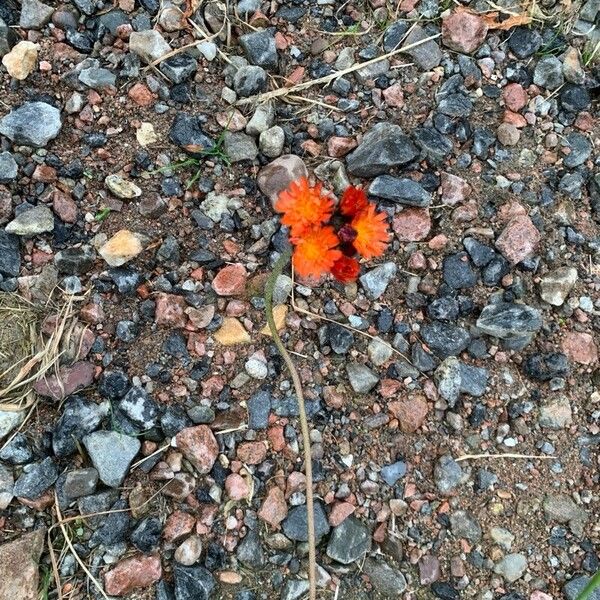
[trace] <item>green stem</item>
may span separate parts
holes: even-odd
[[[291,258],[291,250],[287,250],[279,257],[274,266],[265,287],[265,308],[267,321],[273,340],[289,371],[293,382],[297,398],[299,410],[299,417],[303,443],[306,483],[306,496],[309,566],[309,600],[316,600],[316,542],[314,518],[313,482],[312,471],[312,458],[307,416],[301,381],[298,372],[290,355],[286,349],[278,333],[273,314],[273,293],[276,281]]]
[[[600,587],[600,571],[595,573],[595,574],[577,597],[576,600],[588,600],[596,588]]]

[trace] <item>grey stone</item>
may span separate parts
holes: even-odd
[[[7,152],[0,152],[0,183],[7,183],[17,178],[18,171],[18,166],[14,158],[11,153]]]
[[[368,576],[375,590],[387,597],[395,598],[400,596],[406,590],[407,586],[406,578],[399,570],[391,566],[383,560],[374,558],[367,558],[364,564],[363,569],[364,573]]]
[[[169,140],[176,145],[185,149],[189,152],[196,153],[206,152],[214,147],[214,142],[202,129],[202,124],[197,115],[183,112],[179,112],[176,116],[170,129],[169,134]]]
[[[379,378],[370,368],[363,364],[352,362],[346,365],[346,369],[351,386],[356,393],[365,394],[371,391],[376,386],[379,381]]]
[[[327,547],[327,555],[332,559],[340,563],[347,565],[362,559],[370,549],[371,545],[371,535],[368,527],[361,521],[353,516],[349,516],[339,525],[334,528]]]
[[[240,97],[249,97],[265,91],[267,86],[267,76],[266,72],[262,67],[253,65],[246,65],[238,69],[235,73],[233,83],[235,91]]]
[[[347,166],[350,173],[359,177],[374,177],[388,172],[391,168],[408,164],[418,156],[418,151],[408,136],[404,134],[399,126],[395,124],[383,122],[375,125],[365,134],[360,144],[347,158]]]
[[[486,305],[477,321],[477,327],[485,334],[502,339],[518,338],[528,334],[535,334],[543,325],[541,314],[538,310],[525,304],[521,304],[505,302]]]
[[[42,3],[38,0],[23,0],[19,22],[20,27],[27,29],[40,29],[46,25],[54,12],[54,8]]]
[[[454,289],[472,288],[477,284],[477,274],[472,267],[466,252],[459,252],[445,258],[443,262],[443,274],[444,282]]]
[[[91,67],[80,71],[78,78],[81,83],[88,87],[97,91],[102,91],[116,86],[116,75],[111,71],[105,68],[95,68]]]
[[[158,31],[153,29],[144,31],[131,33],[129,39],[129,50],[140,57],[145,63],[151,63],[158,60],[171,51],[170,46]]]
[[[24,471],[15,483],[13,491],[14,496],[34,500],[40,497],[49,487],[55,483],[59,475],[59,467],[52,458],[48,457],[39,462],[31,464],[24,467]]]
[[[450,356],[443,361],[436,369],[434,376],[438,392],[448,403],[450,408],[454,407],[460,395],[462,377],[460,361],[455,356]]]
[[[0,461],[2,461],[13,465],[24,464],[32,462],[34,456],[26,437],[21,433],[16,433],[4,447],[0,452]]]
[[[278,58],[274,35],[274,30],[270,30],[257,31],[243,35],[239,39],[241,45],[249,62],[253,65],[259,66],[268,69],[275,69],[277,66]]]
[[[258,136],[265,131],[272,127],[275,117],[275,107],[273,101],[268,101],[258,106],[247,124],[245,130],[248,135]]]
[[[54,216],[51,210],[46,206],[41,204],[27,210],[23,210],[10,222],[6,226],[6,232],[12,234],[23,237],[31,237],[41,233],[54,231]]]
[[[257,158],[258,150],[254,138],[243,133],[239,132],[226,132],[224,138],[224,143],[223,148],[225,153],[231,162],[235,163],[248,160],[251,161]]]
[[[408,31],[410,26],[409,21],[405,20],[401,20],[393,23],[386,29],[383,39],[383,46],[385,53],[390,52],[400,47],[402,40]]]
[[[383,199],[395,202],[402,205],[425,207],[431,203],[431,196],[419,183],[407,178],[400,178],[387,175],[379,175],[371,184],[369,188],[369,194]]]
[[[567,600],[577,600],[590,581],[592,577],[584,575],[577,575],[565,584],[563,590],[565,596]],[[596,587],[592,592],[588,598],[588,600],[600,600],[600,587]]]
[[[400,478],[401,479],[406,474],[407,470],[407,464],[403,461],[398,461],[392,464],[384,466],[381,470],[380,474],[383,480],[390,486],[394,486]]]
[[[110,487],[119,487],[124,480],[133,459],[142,445],[138,439],[119,433],[111,431],[98,431],[84,437],[83,442],[92,462],[97,470],[101,481]]]
[[[578,277],[577,269],[573,267],[561,267],[542,277],[540,284],[540,296],[546,302],[555,306],[561,306],[564,302],[573,287],[577,281]]]
[[[19,238],[6,232],[2,229],[0,229],[0,275],[15,277],[19,275],[21,264],[19,242]]]
[[[11,503],[14,497],[13,488],[14,490],[14,480],[12,470],[0,463],[0,510],[4,511]]]
[[[422,155],[431,163],[436,165],[442,162],[452,151],[453,147],[452,140],[447,136],[441,134],[438,130],[433,127],[422,126],[415,129],[413,133],[413,138],[418,148],[420,148]]]
[[[249,529],[246,535],[239,544],[236,550],[236,557],[245,567],[256,571],[264,568],[266,561],[259,534],[256,529]]]
[[[308,538],[307,513],[306,505],[301,505],[292,508],[285,519],[282,524],[283,532],[288,539],[295,541],[306,542]],[[328,534],[330,529],[325,511],[321,502],[315,500],[314,507],[315,535],[317,540]]]
[[[542,45],[543,41],[541,34],[535,29],[523,26],[515,28],[509,38],[508,43],[510,49],[515,56],[519,59],[524,59],[536,53]]]
[[[566,136],[566,147],[569,149],[569,153],[563,159],[563,164],[569,168],[574,168],[584,164],[591,154],[592,150],[592,145],[588,138],[584,135],[576,132],[573,132]]]
[[[513,553],[505,556],[500,562],[495,565],[494,570],[495,573],[501,575],[507,581],[511,583],[522,577],[527,569],[527,559],[523,554]]]
[[[450,521],[452,533],[458,538],[464,538],[475,543],[481,539],[482,535],[481,527],[473,515],[463,510],[453,512],[450,516]]]
[[[533,80],[535,84],[550,90],[554,90],[560,87],[564,82],[564,78],[562,70],[562,64],[558,58],[552,55],[547,55],[540,58],[534,70]]]
[[[98,479],[98,471],[94,468],[85,468],[71,471],[66,473],[62,489],[63,493],[70,499],[75,499],[93,494],[95,492]]]
[[[17,427],[23,422],[25,415],[23,412],[15,411],[6,411],[0,410],[0,441],[6,437]]]
[[[280,126],[276,125],[261,133],[259,139],[259,148],[261,153],[270,158],[275,158],[281,155],[285,144],[285,132]]]
[[[266,429],[268,425],[268,419],[271,408],[271,395],[269,391],[265,390],[261,390],[249,398],[247,402],[248,413],[249,417],[248,422],[248,427],[251,429],[257,429],[259,430]]]
[[[299,600],[305,596],[309,590],[309,582],[304,579],[287,580],[281,592],[281,600]]]
[[[10,112],[0,120],[0,134],[4,135],[16,144],[37,147],[44,147],[59,134],[62,124],[60,117],[60,110],[44,102],[36,101],[25,103]]]
[[[383,59],[379,61],[366,66],[354,72],[355,78],[360,84],[364,84],[368,81],[377,79],[378,77],[388,75],[390,68],[390,63],[388,59]]]
[[[585,525],[588,520],[588,515],[586,511],[575,503],[572,498],[565,494],[547,494],[543,501],[543,508],[546,519],[551,522],[568,523],[570,528],[575,535],[582,536],[585,530]]]
[[[441,63],[443,55],[438,43],[434,40],[421,43],[406,52],[422,70],[427,71],[432,69]],[[416,43],[421,42],[430,36],[420,25],[412,27],[411,31],[403,43],[404,48]]]
[[[460,465],[455,461],[451,455],[447,454],[439,458],[434,468],[434,481],[439,492],[445,495],[448,494],[458,486],[463,480],[465,475]]]
[[[14,29],[10,28],[4,20],[0,16],[0,58],[9,52],[12,48],[19,40],[19,39]]]
[[[387,262],[372,269],[360,277],[360,282],[365,291],[366,295],[370,298],[375,300],[380,298],[385,292],[390,282],[395,278],[397,271],[397,267],[395,263],[391,262]]]

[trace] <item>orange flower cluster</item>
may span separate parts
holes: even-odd
[[[357,280],[360,269],[356,254],[368,259],[380,256],[385,252],[389,239],[389,233],[385,214],[377,212],[374,205],[368,202],[366,195],[362,189],[350,186],[344,192],[336,210],[333,199],[324,192],[321,183],[311,186],[306,178],[300,178],[280,193],[274,208],[283,214],[281,222],[290,228],[290,241],[294,245],[293,264],[299,275],[306,277],[311,276],[317,278],[324,274],[330,273],[337,279],[345,283]]]

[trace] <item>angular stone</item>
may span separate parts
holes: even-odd
[[[287,505],[283,491],[279,488],[275,486],[270,489],[258,513],[258,517],[273,527],[278,527],[281,522],[287,517],[288,513]]]
[[[407,587],[406,579],[400,571],[392,567],[383,560],[375,558],[367,558],[364,564],[363,569],[364,573],[369,577],[372,584],[376,591],[377,591],[386,598],[397,598],[401,596]]]
[[[407,178],[399,178],[388,175],[379,175],[371,184],[369,188],[369,194],[381,198],[404,205],[422,207],[428,206],[431,202],[431,196],[419,183]]]
[[[109,266],[114,267],[122,266],[137,256],[143,251],[142,238],[139,234],[124,229],[119,231],[115,234],[99,249],[99,253]]]
[[[477,327],[485,334],[502,339],[518,338],[524,335],[532,334],[538,331],[542,326],[543,321],[540,312],[536,309],[525,304],[501,302],[485,306],[477,321]]]
[[[540,406],[540,414],[538,420],[538,424],[542,427],[555,430],[563,429],[569,427],[572,423],[572,412],[570,403],[567,397],[563,396],[549,400]]]
[[[521,554],[507,554],[500,562],[495,565],[494,570],[495,573],[503,576],[505,580],[511,583],[517,580],[524,575],[527,569],[527,560],[525,556]]]
[[[444,45],[457,52],[468,54],[474,53],[485,40],[489,28],[483,18],[478,15],[460,9],[455,11],[450,15],[442,20],[442,41]]]
[[[573,361],[584,365],[595,364],[598,360],[598,349],[593,336],[587,333],[573,331],[565,332],[561,345],[564,353]]]
[[[45,545],[45,529],[41,528],[32,532],[23,534],[11,541],[0,546],[0,598],[14,600],[34,600],[38,598],[39,584],[39,561]]]
[[[105,179],[105,184],[111,193],[117,197],[123,199],[132,199],[141,196],[142,191],[136,184],[131,181],[126,179],[119,175],[115,174],[110,174]]]
[[[306,542],[308,538],[307,513],[307,508],[305,504],[291,509],[287,517],[283,522],[283,532],[289,539],[295,541]],[[328,534],[330,529],[322,503],[317,500],[314,505],[315,536],[318,540]]]
[[[214,335],[214,339],[219,343],[226,346],[240,344],[246,344],[251,342],[251,336],[238,319],[231,317],[225,317],[220,328]]]
[[[95,373],[94,365],[85,361],[79,361],[72,365],[66,366],[60,368],[58,374],[52,372],[39,380],[35,383],[34,388],[37,393],[42,396],[51,398],[56,401],[61,400],[69,396],[79,390],[88,387],[93,381]]]
[[[257,180],[258,185],[262,193],[265,194],[274,204],[280,192],[288,188],[291,183],[303,177],[308,177],[308,171],[305,164],[301,158],[295,155],[284,155],[263,167],[259,173]]]
[[[169,45],[158,31],[152,29],[143,31],[133,31],[129,37],[129,50],[140,57],[142,60],[148,64],[158,60],[171,51],[171,49]]]
[[[247,278],[247,273],[245,267],[241,264],[233,264],[226,266],[220,270],[214,278],[211,284],[216,293],[220,296],[233,296],[243,294],[245,290]]]
[[[176,444],[185,457],[195,468],[202,476],[210,472],[218,456],[219,450],[218,444],[210,428],[205,425],[197,425],[199,426],[185,428],[178,433],[175,438]]]
[[[44,147],[59,134],[62,124],[60,117],[60,110],[44,102],[27,102],[13,110],[0,120],[0,134],[4,135],[16,144],[37,147]]]
[[[393,230],[399,240],[407,242],[416,241],[421,241],[427,238],[431,229],[432,223],[429,210],[420,208],[407,208],[394,216],[392,223]]]
[[[371,391],[376,386],[379,381],[379,377],[370,369],[366,365],[359,363],[351,362],[346,365],[346,368],[351,386],[356,393],[365,394]]]
[[[38,55],[39,45],[28,41],[21,41],[7,54],[3,56],[2,63],[6,68],[10,76],[21,81],[26,79],[36,68]]]
[[[397,267],[395,263],[391,262],[387,262],[372,269],[360,277],[360,282],[368,297],[375,300],[380,298],[385,292],[388,286],[395,277],[397,272]]]
[[[358,147],[347,158],[348,171],[355,176],[364,177],[372,177],[386,173],[392,168],[408,164],[418,156],[418,151],[408,136],[404,134],[398,125],[390,123],[378,123],[366,133]]]
[[[113,568],[104,575],[104,584],[106,593],[115,596],[125,596],[136,590],[147,588],[160,579],[162,575],[161,561],[158,555],[150,556],[138,555],[121,561]]]
[[[109,487],[119,487],[123,482],[128,472],[130,465],[142,446],[138,439],[113,431],[98,431],[83,437],[83,443],[98,473],[100,480]]]
[[[19,26],[25,29],[42,29],[49,21],[55,9],[37,0],[23,0],[21,8],[21,12],[19,22]]]
[[[429,71],[439,65],[443,57],[440,47],[435,40],[431,40],[424,42],[427,38],[432,37],[420,25],[412,26],[410,32],[404,41],[403,47],[408,47],[419,43],[406,52],[421,69],[425,71]]]
[[[22,237],[32,237],[41,233],[50,232],[54,230],[54,217],[51,210],[46,205],[37,205],[30,209],[20,212],[12,221],[7,224],[5,229],[6,233],[16,235]]]
[[[352,516],[344,520],[341,524],[334,528],[327,547],[327,555],[332,559],[342,564],[347,565],[362,559],[371,547],[371,535],[368,527],[360,520]]]
[[[577,269],[574,267],[561,267],[544,276],[541,280],[540,285],[540,295],[543,300],[554,306],[561,306],[564,302],[573,287],[577,281],[578,277]]]

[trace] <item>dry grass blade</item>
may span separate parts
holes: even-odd
[[[484,453],[480,454],[469,454],[463,455],[455,459],[455,462],[459,462],[467,460],[488,459],[538,459],[545,460],[554,459],[557,457],[550,455],[536,455],[512,453],[497,454]]]
[[[5,410],[19,411],[30,407],[35,400],[35,395],[32,391],[32,385],[51,370],[58,370],[59,361],[64,352],[61,348],[61,343],[68,332],[67,325],[73,314],[73,297],[69,296],[61,307],[57,317],[57,325],[45,342],[38,330],[46,311],[32,305],[19,296],[11,295],[12,300],[3,297],[0,306],[0,313],[4,312],[2,323],[0,327],[0,348],[4,348],[11,339],[10,323],[7,319],[27,320],[26,329],[21,330],[22,339],[28,346],[29,352],[23,356],[24,349],[20,347],[21,355],[12,353],[10,357],[12,364],[0,374],[0,406]],[[9,335],[8,340],[1,338],[7,330]],[[29,311],[18,308],[24,304],[29,307]]]
[[[280,88],[254,96],[237,100],[236,105],[260,104],[269,100],[307,89],[316,85],[326,85],[338,78],[359,70],[386,59],[419,46],[440,37],[441,33],[430,36],[418,41],[362,63],[358,63],[350,67],[310,81],[300,83],[288,88]]]

